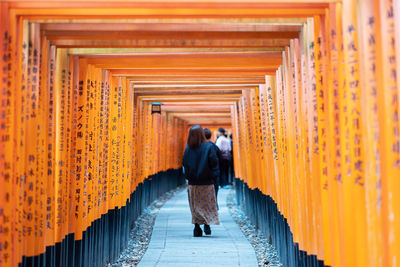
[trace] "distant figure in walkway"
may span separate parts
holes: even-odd
[[[218,163],[220,163],[221,153],[219,149],[211,139],[212,135],[211,131],[207,128],[204,128],[204,132],[207,143],[208,142],[212,145],[217,155],[218,161]],[[216,180],[216,182],[214,186],[215,188],[216,197],[217,199],[219,184],[220,186],[220,176],[218,176]],[[218,204],[218,201],[217,202]]]
[[[210,235],[211,231],[210,224],[219,224],[219,222],[214,185],[220,174],[217,155],[212,145],[208,142],[206,140],[203,129],[198,125],[191,127],[189,133],[187,143],[183,158],[183,164],[185,172],[185,176],[189,183],[188,190],[188,195],[189,203],[192,215],[192,223],[196,225],[192,234],[196,237],[202,236],[202,230],[199,225],[204,224],[204,231],[206,235]]]
[[[231,159],[231,153],[232,149],[231,147],[231,143],[227,138],[225,135],[225,129],[221,128],[219,128],[217,133],[218,137],[216,143],[217,147],[220,149],[221,153],[220,167],[221,177],[220,186],[223,187],[229,184],[229,167]]]
[[[231,133],[229,136],[229,137],[231,148],[231,157],[229,169],[230,176],[230,180],[229,178],[230,183],[233,183],[233,181],[235,177],[234,167],[233,154],[233,138]]]

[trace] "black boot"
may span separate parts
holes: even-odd
[[[196,222],[195,227],[193,231],[193,236],[196,237],[201,237],[202,235],[202,228],[201,230],[199,223],[198,225]]]
[[[209,225],[208,224],[204,224],[204,231],[206,235],[211,235],[211,229]]]

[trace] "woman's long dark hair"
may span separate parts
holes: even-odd
[[[188,146],[192,149],[199,147],[201,144],[202,143],[206,141],[206,140],[203,129],[202,128],[200,125],[196,125],[192,127],[191,127],[189,131],[187,143]]]

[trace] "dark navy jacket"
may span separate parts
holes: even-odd
[[[189,185],[209,185],[214,184],[219,178],[220,173],[219,166],[219,162],[217,157],[216,152],[212,144],[207,142],[203,142],[198,148],[192,149],[187,146],[185,150],[183,160],[183,164],[185,171],[185,176],[189,183]]]
[[[220,165],[221,161],[221,152],[217,145],[214,142],[210,141],[208,142],[211,143],[213,147],[213,148],[215,151]],[[220,184],[220,176],[218,176],[215,184],[217,186],[221,185]]]

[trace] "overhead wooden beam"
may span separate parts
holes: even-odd
[[[218,48],[269,48],[275,50],[281,49],[283,47],[289,45],[289,41],[287,38],[265,39],[253,39],[251,40],[245,39],[169,39],[161,40],[163,39],[126,39],[122,38],[118,39],[112,38],[111,40],[103,36],[101,38],[96,40],[68,39],[58,39],[52,38],[51,43],[61,48],[137,48],[209,48],[211,47]]]
[[[138,97],[143,101],[164,101],[185,102],[190,101],[203,102],[216,101],[221,102],[232,101],[236,101],[243,95],[239,94],[234,95],[182,95],[158,95],[146,96]]]
[[[197,95],[226,95],[224,96],[231,95],[241,95],[243,90],[247,90],[254,89],[255,86],[223,86],[224,87],[216,86],[203,86],[199,85],[195,87],[160,87],[149,88],[143,87],[137,87],[139,88],[134,87],[134,91],[136,95],[142,96],[147,95],[145,96],[162,95],[180,95],[184,96]]]
[[[52,31],[43,31],[48,40],[140,40],[144,41],[159,40],[167,41],[180,40],[187,40],[188,43],[198,40],[207,40],[207,42],[215,40],[240,40],[244,41],[248,40],[248,45],[251,45],[252,41],[276,39],[291,39],[299,37],[299,31],[281,31],[283,32],[275,31],[267,32],[255,31],[251,32],[247,31],[203,31],[199,32],[195,31],[120,31],[116,30],[78,31],[54,30]],[[93,24],[93,27],[100,29],[106,24]],[[151,29],[151,23],[147,26]]]
[[[236,76],[191,76],[186,76],[128,76],[127,79],[131,81],[135,86],[139,87],[142,85],[155,85],[162,84],[166,85],[175,84],[182,84],[180,85],[189,84],[202,84],[206,85],[211,84],[255,84],[260,84],[265,83],[265,76],[244,76],[240,77]]]
[[[162,82],[166,81],[179,82],[191,81],[195,80],[202,81],[246,81],[260,80],[264,81],[266,76],[260,75],[245,75],[241,76],[233,75],[148,75],[144,76],[140,75],[131,75],[130,80],[144,83],[147,81],[158,81]],[[113,75],[115,74],[115,70],[111,70],[109,74]]]
[[[90,19],[99,18],[120,19],[125,18],[138,18],[142,17],[151,18],[194,18],[198,17],[219,18],[278,17],[310,17],[316,15],[324,15],[326,9],[329,1],[325,3],[306,3],[293,0],[289,2],[271,3],[273,2],[257,3],[237,3],[229,1],[223,2],[205,2],[201,3],[187,2],[171,2],[167,3],[161,1],[148,3],[138,2],[125,2],[75,1],[67,2],[49,1],[19,2],[13,2],[11,6],[16,15],[20,15],[30,19],[73,18],[75,19],[80,18]]]
[[[194,117],[176,116],[171,116],[177,118],[178,118],[192,124],[196,123],[199,124],[208,123],[213,122],[213,123],[217,122],[221,123],[221,122],[225,123],[229,123],[231,120],[231,118],[229,117],[199,117],[201,118]]]
[[[156,91],[161,90],[159,91],[168,90],[188,91],[211,90],[230,90],[249,89],[253,89],[257,87],[259,85],[255,84],[217,84],[219,85],[211,84],[208,85],[204,84],[185,84],[181,85],[177,84],[165,85],[143,85],[132,83],[135,89],[135,91],[150,91],[154,90]]]
[[[199,83],[185,84],[138,84],[131,80],[129,80],[135,88],[140,89],[187,89],[191,90],[200,89],[218,89],[223,88],[221,89],[228,88],[226,89],[232,88],[232,89],[245,87],[249,87],[253,88],[259,85],[257,84],[252,83],[242,84],[226,84],[228,83],[214,85],[216,84],[204,84],[200,82]]]
[[[186,85],[193,86],[193,84],[200,85],[223,85],[228,84],[229,81],[140,81],[140,83],[134,80],[130,80],[135,86],[137,88],[144,88],[143,85],[154,85],[154,87],[165,85],[177,86],[178,85]],[[264,82],[262,81],[256,80],[258,81],[250,81],[252,82],[244,81],[231,81],[231,85],[253,86],[257,84],[261,84]],[[168,88],[164,86],[163,86],[162,87],[166,89]]]
[[[218,105],[223,106],[228,106],[235,105],[238,101],[237,99],[229,100],[223,100],[223,101],[216,99],[212,99],[212,97],[209,101],[205,101],[199,102],[195,100],[188,100],[183,102],[181,101],[177,101],[174,99],[165,99],[167,98],[163,99],[163,107],[167,105],[170,106],[180,106],[184,105],[190,107],[197,107],[214,106]],[[146,102],[157,101],[157,99],[152,99],[148,97],[145,98],[147,98]],[[139,101],[143,101],[142,100],[143,97],[139,97]]]
[[[251,52],[247,53],[197,53],[165,54],[148,54],[104,56],[85,56],[89,63],[101,68],[112,69],[164,69],[179,70],[183,69],[226,70],[241,70],[245,69],[252,70],[277,69],[282,63],[281,53],[275,52]]]
[[[282,52],[267,51],[257,52],[258,51],[240,52],[209,52],[197,52],[165,53],[143,53],[117,54],[105,55],[99,54],[91,55],[83,55],[80,57],[89,59],[93,58],[106,59],[113,59],[115,60],[128,59],[153,58],[160,59],[172,57],[179,58],[196,58],[200,57],[205,58],[241,58],[282,58]]]
[[[234,75],[236,76],[228,75],[188,75],[184,76],[180,75],[163,75],[165,76],[149,75],[144,76],[142,75],[128,75],[114,74],[113,70],[111,70],[111,75],[119,76],[123,76],[127,78],[136,88],[142,87],[142,85],[154,85],[152,86],[161,85],[187,85],[191,84],[212,85],[221,85],[225,84],[234,85],[257,84],[261,84],[265,83],[265,75],[251,75],[246,76]]]
[[[99,0],[94,1],[82,0],[75,0],[66,2],[62,0],[26,1],[13,1],[5,0],[10,2],[10,7],[15,8],[103,8],[112,9],[117,7],[120,8],[131,8],[168,9],[176,9],[177,7],[195,9],[219,9],[223,8],[230,9],[241,9],[245,8],[249,9],[266,8],[283,8],[287,7],[292,8],[327,8],[329,3],[336,1],[334,0],[309,0],[305,1],[299,0],[279,0],[275,1],[265,0],[253,0],[250,2],[245,2],[241,0],[225,0],[203,1],[192,0],[180,1],[154,0],[119,1]]]
[[[230,124],[231,122],[231,118],[188,118],[176,116],[174,116],[188,122],[188,124],[195,125],[193,124],[198,124],[202,125],[204,124],[211,125]]]
[[[156,94],[165,96],[172,95],[204,95],[217,94],[221,94],[227,96],[234,94],[241,94],[243,90],[206,90],[198,92],[186,92],[186,93],[182,91],[167,91],[163,90],[155,91],[149,91],[141,90],[134,93],[138,96],[152,96]]]
[[[124,54],[145,53],[171,53],[194,52],[251,52],[249,51],[258,52],[268,52],[272,51],[281,52],[285,49],[280,48],[266,47],[256,48],[258,47],[244,47],[240,48],[214,47],[192,48],[184,47],[179,48],[175,47],[167,47],[153,48],[149,47],[135,48],[107,47],[109,48],[68,48],[68,54],[72,55],[76,55],[80,56],[89,54],[94,55]]]
[[[181,69],[177,72],[176,70],[166,69],[155,69],[157,68],[149,69],[124,69],[118,68],[120,69],[111,69],[113,75],[123,76],[142,75],[199,75],[222,75],[220,76],[228,75],[232,75],[234,74],[244,76],[249,75],[247,76],[258,75],[270,75],[274,76],[276,73],[276,68],[252,69],[229,69],[231,70],[223,69],[212,69],[214,70],[206,69],[191,69],[187,68],[185,69]]]
[[[170,114],[174,116],[178,116],[182,118],[186,118],[184,117],[191,118],[228,118],[226,117],[230,118],[232,114],[228,113],[216,113],[198,112],[194,113],[176,112],[171,112]]]
[[[182,106],[174,105],[169,105],[167,104],[162,106],[162,110],[164,111],[183,112],[200,112],[204,111],[211,112],[222,112],[226,113],[231,111],[230,106],[231,105],[208,105],[196,106],[180,105]]]
[[[217,23],[170,23],[166,22],[140,23],[112,23],[114,22],[92,23],[42,23],[40,28],[47,36],[60,36],[66,34],[64,33],[71,34],[76,31],[77,34],[86,32],[86,34],[97,34],[100,32],[106,32],[113,34],[124,32],[124,34],[131,32],[135,32],[139,36],[145,33],[151,34],[152,33],[162,34],[162,32],[166,32],[170,33],[181,32],[183,35],[186,32],[203,32],[211,34],[233,32],[241,33],[243,35],[247,32],[252,33],[256,32],[271,33],[275,32],[296,34],[300,32],[301,28],[301,24],[287,23],[289,24],[269,23]],[[239,37],[240,35],[235,36]]]
[[[142,85],[152,85],[155,87],[158,85],[170,85],[174,86],[179,85],[194,85],[192,84],[201,85],[223,85],[227,84],[236,85],[240,85],[244,86],[248,84],[254,85],[255,84],[261,84],[265,82],[261,79],[245,80],[229,80],[225,79],[220,81],[216,80],[205,80],[203,81],[199,80],[185,81],[173,80],[175,81],[168,80],[150,81],[152,80],[144,81],[138,81],[135,79],[130,78],[132,77],[126,77],[136,86],[134,87],[140,88],[144,86]]]
[[[216,129],[221,127],[226,129],[230,129],[232,127],[232,123],[230,122],[213,122],[215,123],[202,122],[201,125],[201,127],[206,128],[214,128]],[[199,123],[193,122],[188,121],[187,123],[188,127],[191,127],[195,125],[199,125],[197,124]]]

